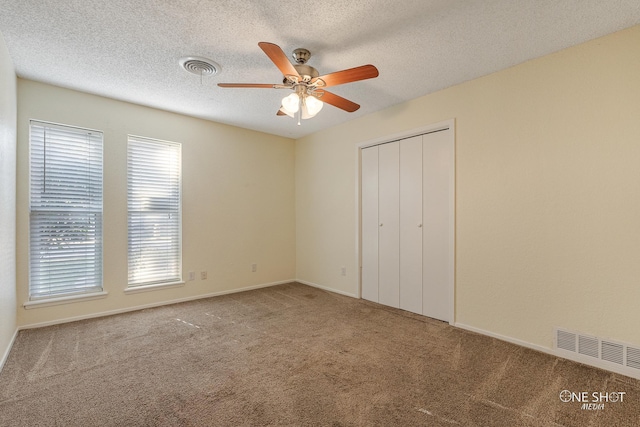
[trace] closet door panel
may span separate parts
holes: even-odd
[[[399,142],[383,144],[379,146],[379,246],[379,303],[398,308],[399,304]]]
[[[424,135],[423,140],[423,282],[423,314],[440,320],[449,321],[449,291],[450,269],[449,262],[450,240],[449,235],[451,215],[449,197],[452,183],[450,179],[450,172],[452,168],[452,148],[449,142],[449,131],[443,131]]]
[[[362,228],[362,272],[361,276],[362,286],[362,298],[374,302],[378,302],[378,234],[379,230],[378,209],[378,147],[371,147],[361,150],[361,174],[362,220],[361,224]]]
[[[423,294],[423,283],[422,276],[423,272],[422,211],[423,207],[422,194],[422,163],[423,159],[422,152],[422,135],[400,141],[400,252],[400,308],[415,313],[422,314]]]

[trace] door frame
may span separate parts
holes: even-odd
[[[355,144],[356,156],[356,187],[355,191],[356,201],[356,249],[357,281],[358,285],[357,298],[362,298],[362,187],[361,183],[362,165],[361,158],[362,150],[366,148],[396,141],[428,133],[440,131],[449,130],[449,143],[451,147],[451,169],[449,179],[450,184],[449,201],[450,218],[449,235],[450,246],[449,255],[449,281],[448,285],[449,325],[455,325],[455,223],[456,219],[455,210],[456,176],[455,127],[455,118],[444,121],[377,138]]]

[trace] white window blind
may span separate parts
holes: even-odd
[[[162,283],[181,281],[181,145],[177,143],[162,141],[139,137],[129,136],[128,143],[128,281],[130,287]]]
[[[41,122],[31,121],[30,128],[30,300],[102,291],[102,267],[103,149],[103,136],[101,132]]]

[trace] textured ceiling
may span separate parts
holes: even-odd
[[[20,77],[283,136],[297,138],[363,115],[640,23],[640,0],[396,0],[318,0],[314,1],[246,0],[0,0],[0,29]],[[272,89],[228,89],[216,87],[219,82],[279,83],[283,77],[258,46],[260,40],[279,44],[287,54],[302,46],[313,53],[309,63],[322,74],[366,64],[375,64],[381,73],[378,78],[335,87],[330,90],[363,106],[353,114],[328,105],[314,118],[297,125],[295,120],[275,115],[285,91]],[[179,68],[178,61],[182,56],[204,56],[216,61],[223,68],[219,74],[202,79]]]

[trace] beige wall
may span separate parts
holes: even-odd
[[[357,143],[454,118],[456,122],[456,323],[551,349],[554,325],[639,345],[640,341],[640,77],[640,25],[431,95],[428,95],[296,141],[297,278],[353,295],[358,293],[357,256]],[[348,268],[347,278],[339,276],[342,264]]]
[[[31,325],[159,303],[295,279],[294,146],[293,140],[188,117],[26,80],[18,79],[17,218],[17,282],[18,326]],[[24,309],[21,305],[28,300],[28,134],[29,118],[95,129],[104,131],[104,287],[108,294],[107,298],[42,308]],[[183,194],[183,278],[187,280],[189,271],[197,272],[196,281],[187,282],[184,287],[132,294],[123,294],[127,284],[127,255],[126,150],[127,134],[182,142]],[[202,269],[208,271],[208,280],[201,281],[199,273]],[[257,272],[251,273],[251,263],[258,263]]]
[[[0,369],[4,361],[16,330],[16,279],[15,260],[16,228],[15,224],[16,188],[16,77],[11,59],[5,45],[2,35],[0,33]]]

